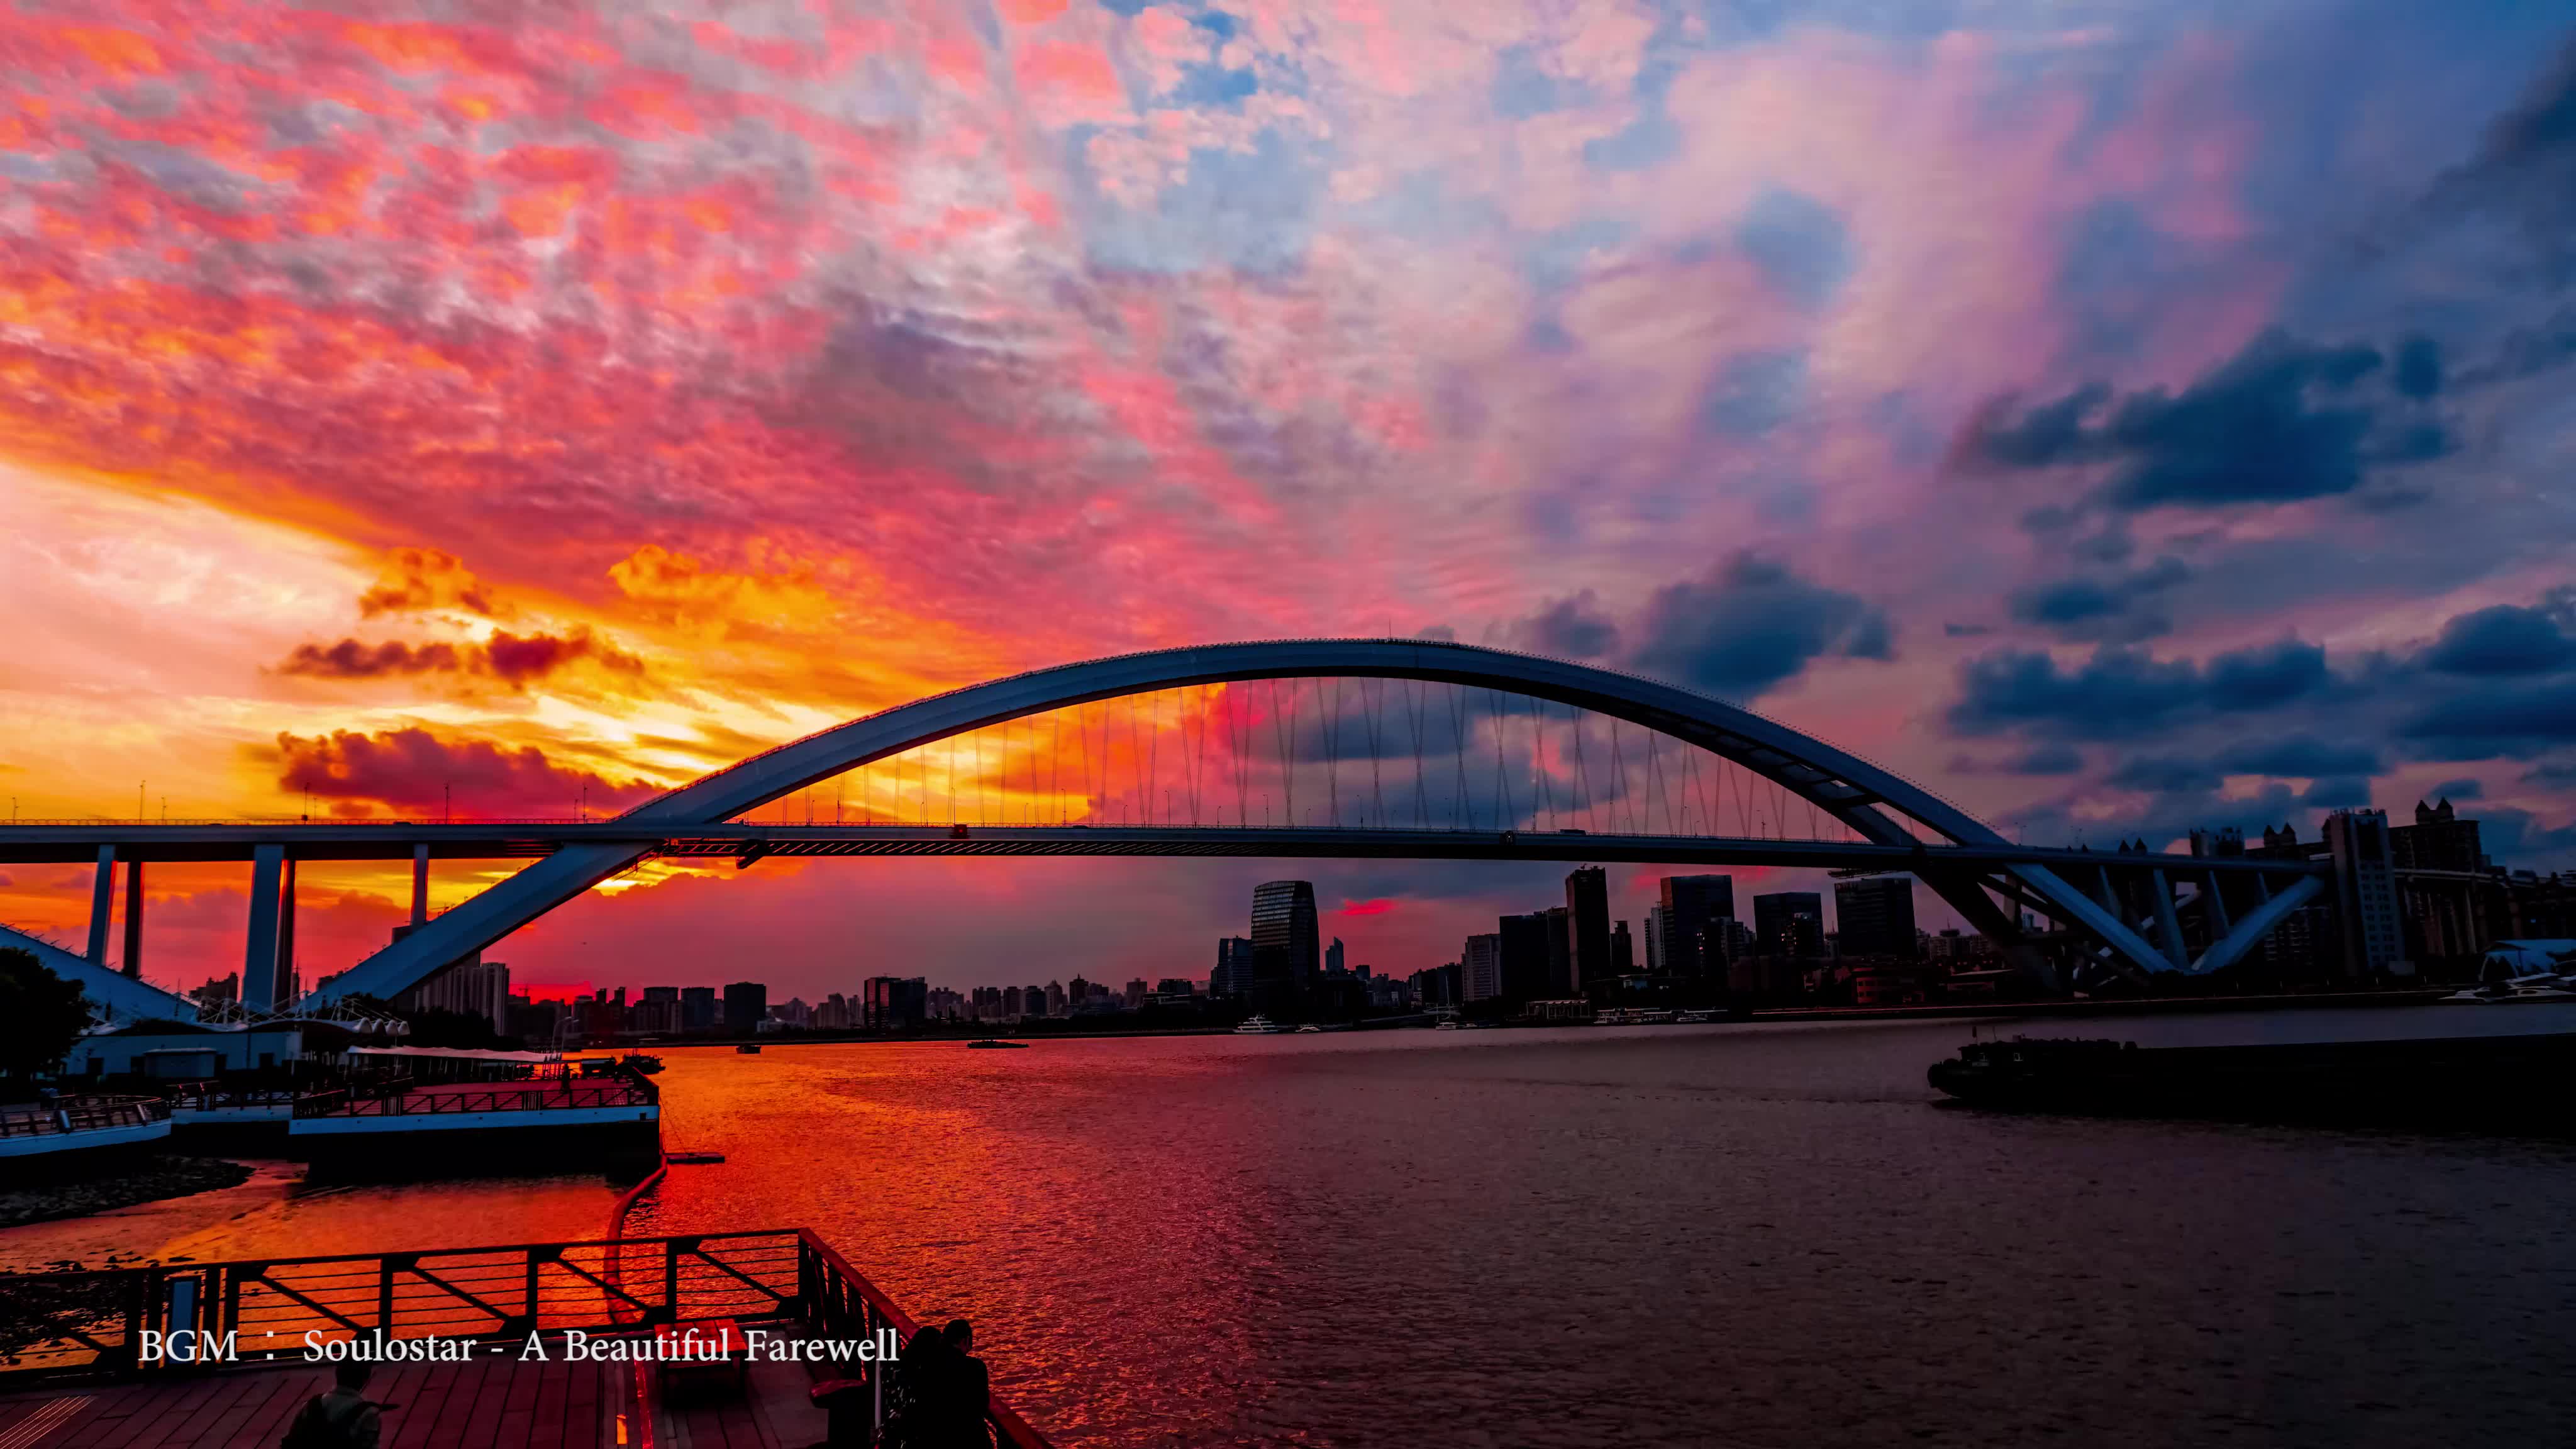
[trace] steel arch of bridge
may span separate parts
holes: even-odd
[[[1753,712],[1669,684],[1566,661],[1444,641],[1381,639],[1317,639],[1197,646],[1137,653],[1038,670],[925,698],[774,748],[651,800],[609,823],[636,832],[630,839],[568,843],[518,873],[434,918],[306,998],[318,1002],[361,992],[388,999],[655,854],[661,840],[725,822],[849,769],[987,726],[1093,702],[1168,689],[1274,679],[1329,677],[1405,679],[1503,691],[1614,717],[1703,748],[1780,785],[1872,843],[1920,851],[1916,875],[1981,931],[2008,945],[2022,940],[2014,915],[1996,903],[1984,878],[1992,861],[1949,863],[1885,812],[1900,811],[1957,846],[2010,847],[2004,837],[1950,803],[1876,765]],[[2016,879],[1994,886],[2010,896],[2032,897],[2083,925],[2143,970],[2173,965],[2103,905],[2040,865],[2017,863],[1999,867]]]

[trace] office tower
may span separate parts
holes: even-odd
[[[1338,976],[1347,974],[1345,946],[1341,939],[1335,936],[1327,945],[1323,954],[1325,975]]]
[[[1837,881],[1834,886],[1839,953],[1844,956],[1880,956],[1912,959],[1918,952],[1911,876],[1883,876]]]
[[[1815,958],[1822,954],[1822,920],[1821,895],[1813,892],[1783,892],[1754,897],[1754,952],[1770,956],[1795,959]]]
[[[1305,881],[1272,881],[1255,888],[1251,921],[1254,959],[1253,1007],[1258,1011],[1276,1016],[1299,1014],[1319,971],[1319,928],[1312,884]]]
[[[1610,938],[1610,971],[1613,976],[1622,976],[1635,972],[1634,948],[1627,921],[1623,920],[1615,922]]]
[[[1709,960],[1704,949],[1710,920],[1735,915],[1732,878],[1721,874],[1664,877],[1660,884],[1660,902],[1664,915],[1660,950],[1662,969],[1680,975],[1702,975],[1717,969],[1723,963]]]
[[[1051,1017],[1062,1017],[1068,1013],[1068,995],[1062,983],[1051,981],[1043,989],[1047,1015]]]
[[[875,1030],[901,1030],[919,1026],[928,1019],[928,990],[925,978],[899,978],[880,976],[866,979],[862,988],[862,1025]]]
[[[2405,956],[2388,823],[2384,812],[2376,810],[2335,811],[2326,818],[2323,834],[2333,865],[2343,942],[2344,973],[2354,977],[2382,974],[2413,975]]]
[[[754,982],[729,983],[723,990],[723,1026],[730,1035],[751,1036],[768,1014],[765,984]]]
[[[1462,1003],[1497,997],[1502,994],[1502,937],[1498,934],[1478,934],[1466,938],[1458,973],[1458,999]]]
[[[1544,981],[1537,991],[1546,998],[1560,999],[1570,995],[1572,978],[1571,913],[1566,907],[1556,906],[1539,913],[1545,918],[1547,956]]]
[[[1596,865],[1575,868],[1565,879],[1569,967],[1563,986],[1563,995],[1579,995],[1588,983],[1600,981],[1615,974],[1611,961],[1611,934],[1606,887],[1606,872]]]
[[[1216,966],[1210,977],[1210,991],[1212,995],[1241,996],[1249,993],[1255,978],[1253,943],[1248,937],[1224,937],[1219,940]]]
[[[1497,929],[1499,941],[1498,995],[1516,1003],[1544,998],[1548,988],[1551,954],[1549,912],[1500,916]]]
[[[1649,973],[1661,973],[1667,969],[1668,950],[1666,945],[1669,913],[1666,908],[1659,904],[1649,908],[1644,929],[1645,940],[1646,968]]]
[[[414,1011],[440,1010],[481,1017],[497,1032],[508,1022],[509,974],[506,963],[482,961],[478,952],[396,996],[395,1005]]]

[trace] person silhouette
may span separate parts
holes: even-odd
[[[941,1334],[949,1354],[945,1399],[948,1412],[943,1417],[947,1437],[941,1440],[942,1449],[988,1446],[992,1443],[987,1426],[990,1393],[988,1368],[973,1352],[973,1330],[969,1321],[961,1318],[948,1322]]]

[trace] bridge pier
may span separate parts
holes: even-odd
[[[127,870],[122,972],[126,977],[139,979],[144,908],[144,862],[138,857],[127,862]]]
[[[93,897],[90,915],[86,957],[92,964],[105,965],[114,898],[114,870],[117,852],[113,844],[99,846],[93,886]]]
[[[414,844],[411,910],[411,923],[415,928],[424,925],[428,918],[427,906],[428,884],[429,845],[425,842]]]
[[[240,982],[240,1002],[246,1011],[266,1013],[275,1009],[277,995],[280,887],[284,864],[284,845],[263,843],[254,845],[247,942]]]

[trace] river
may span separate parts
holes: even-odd
[[[2554,1141],[1992,1115],[1940,1105],[1922,1072],[1969,1035],[1962,1021],[1049,1041],[1022,1052],[969,1051],[954,1043],[665,1051],[666,1142],[728,1159],[672,1171],[628,1222],[634,1233],[811,1225],[920,1317],[971,1316],[1000,1392],[1065,1445],[1552,1445],[2026,1444],[2521,1445],[2555,1441],[2576,1418],[2576,1145]],[[302,1191],[289,1171],[238,1188],[104,1218],[0,1232],[0,1267],[119,1251],[208,1258],[598,1237],[614,1194],[594,1178]],[[2154,1041],[2308,1034],[2320,1012],[2024,1027]],[[2517,1009],[2371,1012],[2371,1032],[2551,1021]]]

